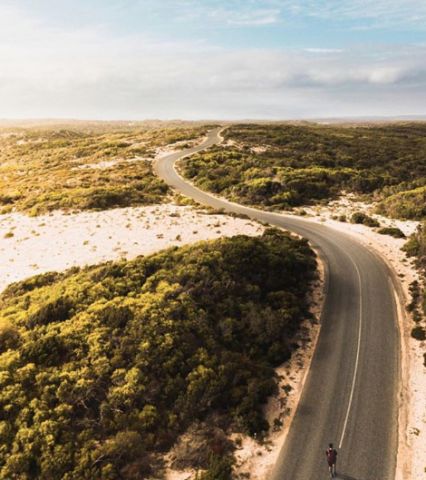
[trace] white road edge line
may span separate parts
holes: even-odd
[[[363,305],[362,286],[362,282],[360,272],[358,267],[350,255],[348,255],[357,272],[360,292],[359,313],[359,318],[358,341],[354,372],[348,406],[346,414],[342,432],[339,444],[339,450],[342,446],[345,435],[353,398],[357,376],[359,361],[361,341],[362,327],[362,313]]]

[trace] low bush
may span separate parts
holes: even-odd
[[[426,331],[423,327],[419,326],[417,326],[412,329],[411,334],[412,337],[420,341],[422,341],[426,340]]]
[[[426,256],[426,222],[421,223],[415,232],[411,235],[408,240],[402,248],[406,252],[408,256],[415,256],[420,258]]]
[[[10,349],[17,348],[20,342],[20,334],[17,327],[13,326],[11,323],[6,320],[0,320],[0,354]]]
[[[355,212],[351,217],[351,223],[360,224],[367,225],[365,226],[372,227],[380,227],[380,225],[378,221],[373,218],[362,212]]]
[[[410,219],[421,219],[426,217],[426,185],[412,190],[399,192],[386,198],[380,202],[377,208],[377,212],[393,218]]]
[[[413,315],[415,321],[419,322],[426,317],[426,234],[426,222],[422,222],[414,233],[410,236],[408,240],[402,248],[408,256],[415,257],[415,264],[420,272],[422,280],[421,282],[414,281],[410,286],[410,292],[412,296],[412,300],[408,306]]]
[[[227,456],[221,456],[213,455],[210,460],[210,464],[207,471],[201,474],[196,476],[196,480],[232,480],[232,468],[233,462],[231,457]]]
[[[380,228],[377,232],[380,234],[387,235],[389,235],[395,238],[406,238],[405,234],[398,228],[396,227],[382,227],[384,228]]]

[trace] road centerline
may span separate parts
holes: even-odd
[[[357,376],[359,363],[361,342],[363,317],[362,313],[363,307],[362,283],[360,271],[358,267],[349,254],[346,254],[355,268],[357,273],[359,286],[359,318],[358,335],[357,348],[354,371],[353,376],[349,400],[344,422],[342,431],[339,443],[339,449],[342,447],[345,435],[352,405],[353,398]]]

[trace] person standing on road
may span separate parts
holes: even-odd
[[[332,442],[331,444],[330,442],[329,447],[326,451],[327,462],[329,467],[330,477],[331,478],[335,477],[336,475],[337,452],[334,448]]]

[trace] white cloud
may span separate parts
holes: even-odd
[[[265,26],[275,24],[281,22],[281,10],[278,8],[272,8],[264,7],[261,1],[256,0],[249,2],[221,2],[208,1],[204,3],[188,0],[182,3],[178,3],[174,0],[164,3],[158,4],[156,8],[157,13],[163,14],[172,11],[176,13],[175,19],[184,22],[190,22],[194,21],[201,22],[205,25],[212,24],[220,26],[243,27],[248,27]]]
[[[178,7],[180,11],[188,13],[199,18],[208,18],[219,21],[225,20],[227,24],[234,24],[243,25],[259,25],[289,21],[294,17],[314,17],[334,21],[332,22],[349,21],[355,22],[353,28],[382,28],[397,27],[401,28],[414,27],[422,30],[426,30],[426,0],[359,0],[229,0],[225,1],[221,0],[187,0],[183,2],[175,0],[167,0],[165,4],[166,8]],[[216,12],[226,13],[225,18]],[[247,23],[243,20],[246,15]],[[237,23],[239,17],[241,22]],[[163,4],[163,0],[159,5]]]
[[[255,10],[237,12],[227,11],[223,11],[223,17],[226,18],[226,22],[230,25],[245,26],[256,26],[269,25],[274,24],[279,22],[280,18],[280,10],[276,9],[253,9]]]
[[[59,29],[26,15],[24,11],[0,7],[0,117],[43,117],[50,116],[94,118],[196,117],[293,117],[353,114],[373,114],[424,113],[426,109],[426,46],[352,51],[312,48],[303,50],[225,49],[214,48],[202,43],[167,43],[139,34],[116,37],[103,27],[68,30]]]
[[[343,49],[322,48],[312,47],[311,48],[307,48],[303,49],[305,51],[310,53],[321,54],[340,53],[344,52],[343,51]]]
[[[373,2],[370,0],[267,0],[269,4],[279,6],[284,13],[288,12],[294,15],[299,16],[303,15],[308,16],[334,20],[334,21],[347,20],[371,20],[370,26],[381,27],[385,27],[396,26],[400,27],[415,26],[422,29],[426,29],[426,2],[423,0],[374,0]],[[368,26],[364,24],[365,29]]]

